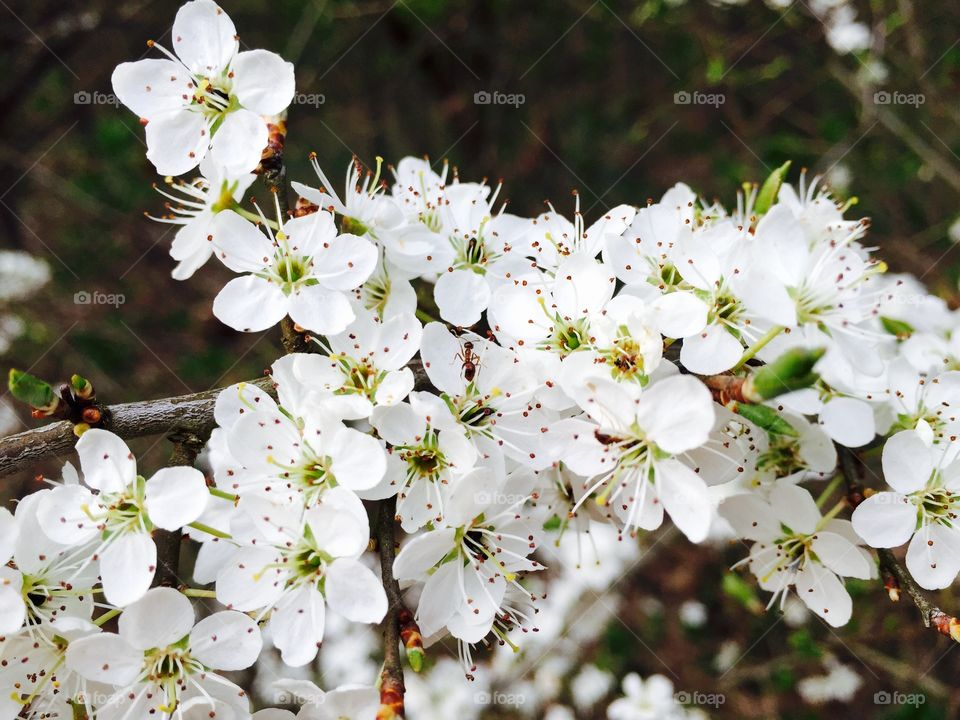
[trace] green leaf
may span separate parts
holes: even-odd
[[[92,397],[93,393],[93,386],[87,379],[77,374],[71,375],[70,386],[75,396],[84,399]]]
[[[763,605],[759,600],[756,594],[754,587],[748,583],[738,574],[732,572],[728,572],[723,575],[722,582],[722,589],[725,594],[746,608],[751,612],[757,613],[763,610]]]
[[[36,409],[47,410],[54,408],[58,401],[53,389],[47,382],[29,374],[12,368],[9,373],[8,386],[11,393],[16,399]]]
[[[799,436],[797,430],[774,409],[764,405],[757,405],[745,403],[739,403],[736,408],[736,412],[754,424],[770,433],[795,437]]]
[[[819,379],[813,369],[826,350],[822,348],[811,349],[801,348],[794,348],[783,353],[772,362],[758,369],[749,379],[745,398],[756,401],[768,400],[782,394],[811,386]]]
[[[787,161],[782,165],[770,174],[761,187],[756,199],[754,207],[755,212],[758,216],[766,213],[773,205],[776,199],[784,178],[789,170],[792,161]]]
[[[888,333],[895,336],[899,339],[905,339],[910,337],[916,330],[907,322],[884,316],[881,316],[880,320],[883,327]]]

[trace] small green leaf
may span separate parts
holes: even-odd
[[[46,382],[29,374],[12,368],[9,373],[8,386],[11,393],[16,399],[34,408],[42,410],[51,410],[56,407],[58,400],[52,387]]]
[[[774,409],[764,405],[757,405],[745,403],[739,403],[736,408],[736,412],[754,424],[772,434],[784,435],[794,437],[800,436],[797,430]]]
[[[723,575],[722,582],[722,588],[724,593],[753,613],[759,613],[763,611],[763,605],[757,597],[754,587],[748,583],[738,574],[732,572],[728,572]]]
[[[423,650],[418,648],[407,649],[407,656],[408,662],[412,670],[417,673],[421,672],[424,662],[425,654]]]
[[[822,348],[811,349],[801,348],[794,348],[783,353],[775,360],[760,368],[749,378],[745,397],[753,401],[768,400],[782,394],[811,386],[819,379],[813,369],[826,350]]]
[[[916,330],[907,322],[884,316],[881,316],[880,320],[883,327],[888,333],[895,336],[899,339],[905,339],[910,337]]]
[[[558,530],[561,526],[562,522],[560,517],[556,514],[554,514],[543,523],[543,529],[547,531]]]
[[[784,178],[789,170],[792,161],[787,161],[782,165],[771,173],[761,187],[756,199],[754,206],[755,213],[759,216],[764,214],[772,207],[775,202]]]
[[[87,399],[93,396],[93,386],[87,379],[77,374],[71,376],[70,384],[71,389],[76,397],[83,399]]]

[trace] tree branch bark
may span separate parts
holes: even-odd
[[[182,531],[171,531],[157,528],[152,535],[157,548],[157,565],[152,586],[177,587],[182,583],[179,574],[182,537]],[[186,431],[172,434],[169,439],[174,445],[168,466],[180,466],[193,467],[197,456],[203,448],[209,436],[209,431],[203,434]]]
[[[110,420],[103,427],[125,439],[168,433],[184,432],[206,437],[215,426],[213,411],[216,399],[222,388],[188,395],[108,406]],[[33,462],[72,451],[77,439],[70,421],[61,421],[40,428],[29,430],[0,439],[0,478],[27,468]],[[269,376],[249,381],[273,394],[273,381]]]
[[[102,427],[125,439],[180,432],[189,432],[205,438],[216,425],[213,415],[216,398],[224,388],[187,395],[107,406],[108,420]],[[31,464],[46,458],[71,452],[76,442],[72,422],[60,421],[43,427],[29,430],[0,439],[0,479],[28,468]],[[414,372],[415,390],[433,389],[419,356],[406,365]],[[275,396],[272,377],[262,377],[248,381]]]
[[[892,602],[898,602],[901,589],[905,591],[920,612],[923,625],[934,630],[960,643],[960,620],[944,611],[929,600],[910,574],[900,563],[892,551],[887,548],[877,548],[876,552],[879,560],[880,570],[887,576],[885,584]],[[857,463],[859,459],[854,451],[843,446],[836,445],[847,490],[847,502],[854,510],[866,497]]]
[[[381,501],[377,529],[377,539],[381,568],[381,576],[388,600],[388,609],[383,624],[384,648],[384,662],[380,680],[380,708],[377,715],[377,720],[392,720],[404,718],[404,699],[405,689],[400,650],[400,614],[404,608],[399,586],[393,575],[393,566],[395,551],[396,497]]]

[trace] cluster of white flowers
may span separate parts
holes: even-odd
[[[392,169],[393,184],[352,162],[342,196],[314,160],[317,185],[294,183],[298,210],[269,218],[241,207],[267,141],[268,124],[291,103],[293,67],[266,50],[240,51],[233,23],[212,0],[191,0],[177,12],[171,53],[117,67],[113,82],[120,100],[144,119],[149,157],[161,174],[202,173],[172,184],[175,277],[186,280],[212,256],[237,273],[213,301],[213,314],[237,331],[262,331],[283,321],[305,340],[308,351],[286,354],[271,367],[272,384],[240,383],[219,394],[209,452],[212,479],[189,467],[164,468],[145,478],[123,440],[105,429],[87,430],[77,444],[82,474],[67,464],[61,482],[21,500],[14,515],[0,510],[0,705],[4,717],[72,717],[76,708],[95,718],[252,716],[247,693],[219,674],[252,666],[262,651],[261,629],[290,668],[315,660],[330,611],[342,622],[378,624],[388,612],[388,594],[374,565],[368,514],[392,497],[404,537],[391,573],[417,602],[414,615],[427,644],[449,635],[458,641],[464,671],[472,673],[475,644],[515,644],[535,626],[555,554],[543,550],[603,523],[625,543],[669,520],[693,543],[730,533],[753,544],[744,562],[781,605],[792,587],[809,609],[834,626],[845,624],[854,610],[843,580],[877,576],[870,547],[908,546],[907,567],[922,587],[946,588],[960,571],[960,444],[959,318],[911,278],[890,276],[863,243],[869,223],[845,218],[845,210],[817,183],[783,184],[784,167],[739,197],[734,211],[703,200],[682,183],[640,208],[625,203],[586,223],[576,199],[571,220],[553,207],[531,219],[508,213],[498,201],[500,186],[465,181],[424,159],[404,158]],[[824,508],[836,491],[838,453],[886,439],[882,467],[892,491],[873,494],[846,521],[844,500]],[[374,718],[379,699],[372,687],[347,686],[331,692],[294,682],[304,718]],[[156,587],[159,531],[182,532],[200,547],[192,576],[180,588]],[[628,677],[610,717],[648,717],[632,708],[674,703],[665,682]],[[189,597],[215,599],[224,608],[198,621]],[[102,630],[119,615],[118,633]]]

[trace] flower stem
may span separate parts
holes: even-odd
[[[235,503],[239,500],[239,496],[235,494],[229,493],[218,488],[214,487],[208,487],[208,491],[212,496],[224,499],[229,500]]]
[[[740,369],[770,342],[786,329],[782,326],[775,326],[768,330],[765,334],[749,347],[745,351],[738,362],[730,370],[736,371]]]
[[[222,539],[232,539],[231,535],[225,532],[221,531],[199,522],[192,522],[187,526]]]
[[[816,504],[818,508],[822,508],[828,499],[844,480],[844,477],[842,473],[837,473],[831,480],[823,490],[817,499]]]
[[[216,599],[216,594],[214,590],[210,590],[191,588],[186,588],[182,590],[183,594],[189,597],[205,598]]]
[[[122,613],[124,611],[120,608],[115,608],[108,611],[94,620],[93,623],[99,627],[101,627],[107,622]]]
[[[256,224],[266,223],[272,230],[278,230],[280,227],[278,222],[261,216],[243,208],[238,204],[232,208],[234,212]]]

